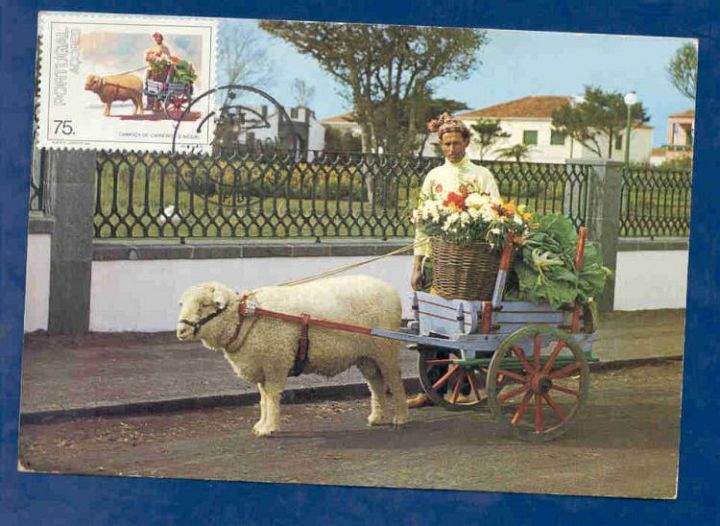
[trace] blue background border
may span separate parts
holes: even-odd
[[[716,0],[625,0],[604,4],[582,0],[487,1],[421,0],[405,6],[403,2],[342,1],[256,0],[232,3],[225,0],[154,0],[151,9],[129,0],[26,2],[1,0],[1,24],[0,203],[0,377],[2,384],[0,462],[0,524],[133,524],[158,523],[313,524],[336,523],[421,524],[462,519],[491,524],[528,523],[547,524],[582,520],[584,524],[717,524],[720,465],[718,334],[720,330],[717,224],[719,195],[720,137],[720,111],[717,91],[720,84],[720,16]],[[679,492],[677,501],[662,501],[443,491],[367,489],[313,486],[22,474],[16,471],[26,247],[34,59],[37,12],[42,9],[155,14],[370,22],[688,37],[700,38],[700,50],[690,256]]]

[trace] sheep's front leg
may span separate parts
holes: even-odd
[[[263,421],[261,418],[261,426],[254,432],[259,436],[268,436],[280,429],[280,401],[282,393],[285,387],[286,377],[281,379],[274,379],[272,380],[266,379],[262,386],[265,396],[265,417]]]
[[[260,396],[260,400],[259,404],[260,410],[260,418],[257,423],[253,427],[253,433],[260,435],[262,434],[262,430],[266,427],[267,413],[267,402],[268,398],[262,383],[258,383],[257,385]]]
[[[112,102],[107,102],[106,104],[105,102],[104,115],[104,116],[108,116],[110,115],[111,107]]]

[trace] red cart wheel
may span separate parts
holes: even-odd
[[[418,352],[418,369],[421,386],[430,399],[437,405],[452,411],[457,411],[484,408],[487,397],[485,390],[485,373],[476,367],[461,366],[451,363],[460,358],[460,353],[451,350],[427,347],[421,347]]]
[[[487,384],[488,404],[495,418],[509,425],[517,437],[531,441],[546,441],[556,438],[566,432],[570,424],[586,401],[589,388],[589,367],[581,348],[569,334],[555,327],[541,326],[528,326],[517,331],[503,341],[494,354],[489,367]],[[503,378],[503,384],[498,383]]]
[[[190,105],[191,101],[191,97],[186,95],[185,93],[179,93],[177,94],[170,94],[166,97],[164,105],[165,112],[168,118],[173,120],[178,121],[182,118],[185,111]]]

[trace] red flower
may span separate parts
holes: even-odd
[[[467,197],[469,194],[470,193],[468,188],[466,185],[462,184],[461,186],[460,184],[459,190],[460,194],[464,197]]]
[[[443,189],[442,185],[438,183],[438,184],[435,185],[434,191],[438,193],[442,192],[443,190]]]
[[[465,197],[461,194],[456,193],[451,191],[447,196],[443,203],[444,206],[453,206],[460,210],[464,209],[465,205]]]

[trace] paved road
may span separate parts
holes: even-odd
[[[367,428],[364,423],[370,408],[367,398],[283,405],[282,430],[275,438],[257,439],[249,431],[259,414],[256,406],[157,413],[148,415],[75,418],[22,425],[19,456],[24,469],[50,472],[253,481],[288,482],[342,485],[429,488],[663,498],[671,498],[676,494],[682,361],[667,362],[592,373],[590,400],[566,435],[551,443],[535,445],[517,441],[484,412],[449,413],[437,407],[411,411],[411,422],[400,430],[389,427]]]

